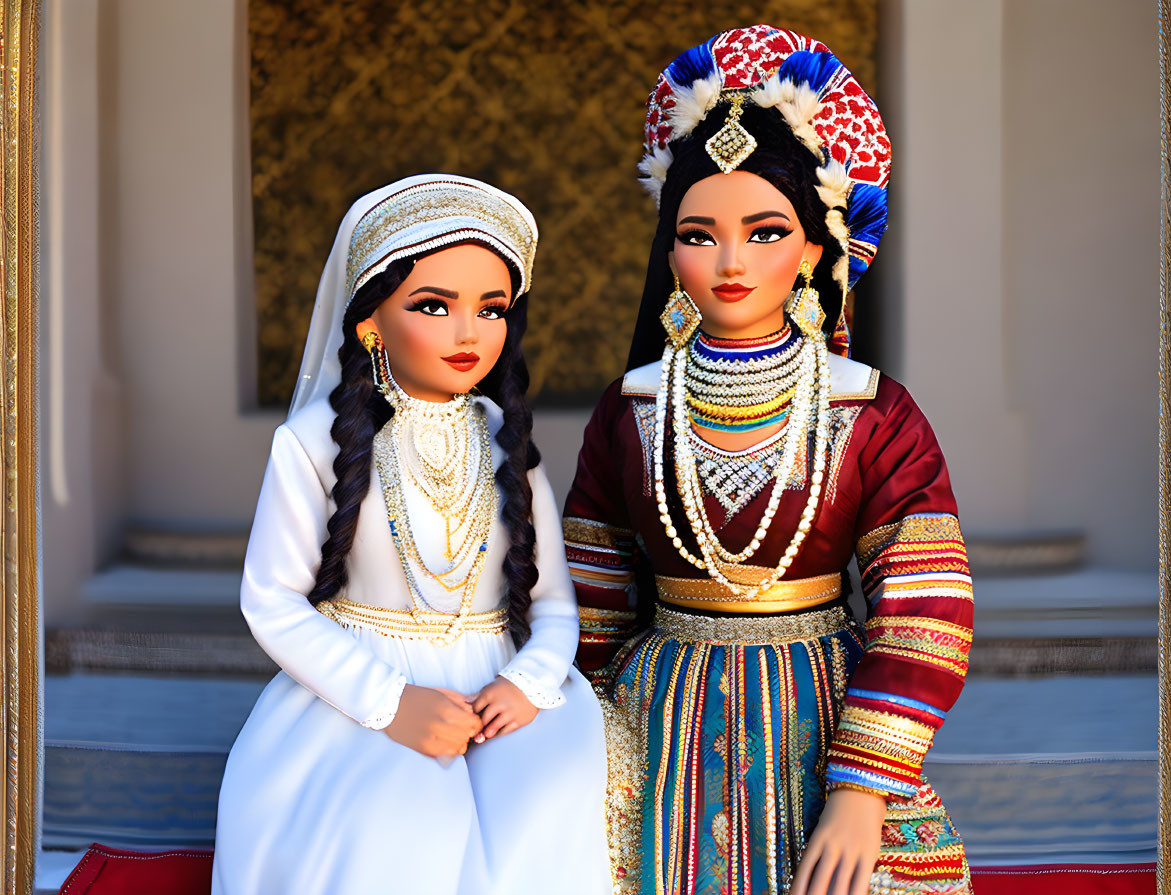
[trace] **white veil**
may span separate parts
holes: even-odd
[[[378,262],[359,265],[365,277],[386,267],[393,259],[420,255],[451,242],[468,239],[484,242],[499,250],[516,265],[522,277],[518,294],[528,291],[537,239],[537,228],[530,212],[519,200],[482,182],[452,175],[426,174],[402,179],[363,196],[352,205],[341,222],[319,284],[289,416],[319,398],[326,398],[342,379],[338,352],[343,340],[342,322],[352,291],[355,265],[349,255],[358,223],[369,226],[364,218],[390,196],[418,187],[460,191],[459,197],[424,198],[425,211],[398,222],[393,214],[363,248],[363,263],[372,253]],[[501,208],[513,220],[502,220]]]

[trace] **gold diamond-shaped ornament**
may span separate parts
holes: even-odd
[[[757,140],[738,122],[742,112],[743,97],[739,94],[733,94],[730,98],[730,107],[727,119],[723,127],[709,138],[705,145],[705,150],[724,174],[730,173],[752,154],[757,145]]]
[[[678,287],[669,297],[667,305],[659,318],[673,346],[678,349],[687,344],[702,320],[702,316],[699,309],[689,295]]]

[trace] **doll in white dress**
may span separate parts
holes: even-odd
[[[213,885],[215,895],[289,895],[601,893],[611,891],[602,808],[606,768],[600,709],[588,684],[573,666],[579,622],[554,498],[530,436],[531,414],[524,398],[528,377],[520,347],[537,233],[532,216],[517,199],[476,181],[445,175],[424,175],[397,182],[358,200],[343,220],[320,284],[299,380],[288,419],[276,432],[245,560],[240,606],[258,642],[282,669],[262,693],[229,756],[220,794]]]

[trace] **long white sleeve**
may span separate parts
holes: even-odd
[[[536,536],[535,559],[539,576],[531,593],[532,601],[528,615],[532,635],[499,675],[515,684],[537,708],[552,708],[563,704],[565,700],[561,690],[576,652],[579,634],[579,624],[576,601],[567,563],[559,511],[544,469],[542,464],[528,473],[532,492],[532,518]]]
[[[331,508],[329,496],[308,454],[288,424],[276,429],[269,462],[263,481],[246,556],[241,594],[241,610],[257,642],[286,673],[320,698],[364,726],[380,729],[392,721],[407,679],[334,622],[317,612],[306,597],[315,584]]]

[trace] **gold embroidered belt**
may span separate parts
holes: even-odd
[[[503,609],[460,615],[423,610],[407,611],[357,603],[341,597],[317,603],[316,610],[345,628],[361,628],[374,631],[384,636],[414,640],[426,640],[449,644],[465,633],[501,634],[507,629],[507,611]]]
[[[815,639],[851,628],[857,636],[856,624],[846,608],[841,606],[794,615],[782,616],[756,616],[750,615],[710,616],[678,611],[661,604],[656,609],[654,624],[658,634],[684,643],[703,643],[711,645],[736,644],[740,645],[759,644],[779,645]]]
[[[811,578],[787,580],[782,579],[749,599],[742,598],[724,584],[711,578],[696,579],[655,576],[660,600],[681,607],[728,614],[752,614],[779,613],[812,608],[840,597],[842,590],[840,573],[832,573]],[[736,584],[751,585],[764,579],[772,570],[757,566],[741,565],[728,567],[722,571]]]

